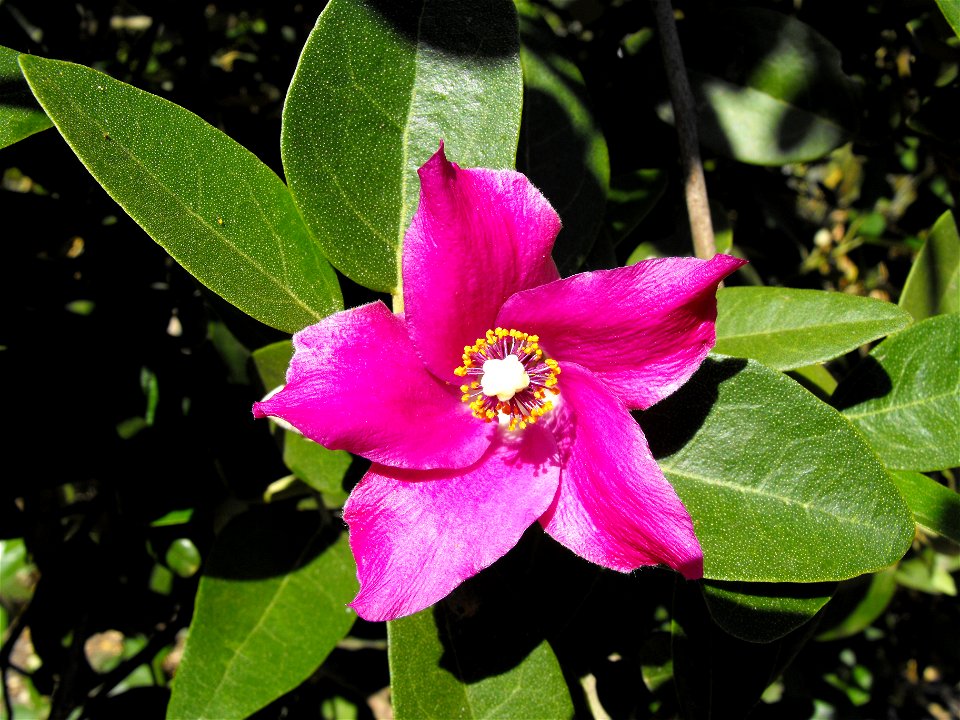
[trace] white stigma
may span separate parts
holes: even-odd
[[[530,384],[530,378],[521,362],[517,356],[511,354],[502,359],[488,359],[483,363],[482,370],[483,374],[480,382],[484,396],[496,396],[499,401],[505,402],[513,398],[516,393],[527,388]]]

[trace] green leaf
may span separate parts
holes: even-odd
[[[546,641],[539,642],[519,664],[505,671],[468,679],[463,676],[472,674],[477,659],[473,654],[459,652],[451,619],[432,608],[411,616],[390,622],[388,628],[391,687],[396,720],[437,718],[441,720],[503,718],[569,718],[573,716],[573,706],[558,661]]]
[[[702,587],[708,610],[717,624],[730,635],[745,641],[767,643],[781,638],[811,620],[830,599],[836,587],[836,583],[762,583],[705,581]]]
[[[668,185],[667,173],[660,168],[638,169],[612,178],[606,205],[606,221],[610,228],[613,243],[617,244],[631,234],[634,230],[660,200]]]
[[[195,612],[182,662],[177,672],[167,716],[172,719],[246,717],[307,679],[351,628],[356,616],[346,605],[357,591],[355,568],[344,534],[330,544],[337,530],[323,525],[323,515],[305,512],[281,512],[273,507],[236,516],[218,536],[198,589]]]
[[[342,450],[330,450],[307,438],[294,432],[286,431],[284,438],[283,462],[302,481],[318,492],[324,494],[325,500],[333,505],[342,505],[348,496],[343,487],[343,479],[352,461],[351,454]]]
[[[341,504],[347,498],[343,486],[343,478],[351,463],[351,455],[343,450],[330,450],[292,431],[284,430],[283,455],[284,464],[301,480],[315,490],[324,494],[326,500],[334,505]],[[281,341],[255,350],[252,354],[255,366],[265,388],[271,389],[284,385],[286,371],[293,354],[292,344],[288,341]]]
[[[563,276],[577,272],[589,254],[602,222],[610,177],[608,149],[600,127],[590,108],[584,79],[576,65],[557,51],[554,35],[539,17],[539,12],[530,6],[521,6],[520,26],[523,43],[521,50],[524,86],[524,111],[522,153],[519,159],[521,168],[550,201],[562,219],[563,227],[554,245],[553,256]]]
[[[955,0],[936,0],[939,7],[945,18],[957,36],[960,37],[960,7]]]
[[[286,372],[294,353],[292,343],[288,340],[273,343],[257,349],[252,352],[253,361],[264,387],[268,392],[286,383]]]
[[[897,569],[895,575],[897,583],[903,586],[929,594],[940,595],[957,596],[957,589],[956,582],[951,573],[960,570],[960,557],[952,557],[938,553],[932,548],[928,547],[923,550],[921,554],[901,563]]]
[[[844,417],[788,378],[756,362],[733,359],[708,359],[698,373],[680,390],[641,415],[640,420],[658,462],[690,512],[704,553],[705,578],[759,582],[820,582],[840,580],[888,566],[904,555],[913,537],[914,525],[911,514],[870,447]]]
[[[892,471],[891,477],[903,495],[918,524],[934,532],[960,543],[960,494],[929,477],[918,472],[904,471]]]
[[[756,8],[742,8],[698,17],[693,37],[683,40],[689,59],[689,79],[698,108],[699,140],[718,152],[746,163],[774,165],[818,159],[849,140],[855,130],[858,117],[851,80],[842,72],[840,52],[814,29],[796,19],[771,10]],[[661,106],[660,115],[670,120],[669,106]]]
[[[858,634],[882,616],[894,596],[897,586],[895,576],[897,568],[888,568],[878,573],[849,581],[849,585],[845,584],[828,607],[822,627],[829,628],[817,636],[817,640],[826,641],[837,640]]]
[[[960,371],[960,314],[950,314],[929,318],[885,340],[841,383],[835,394],[835,404],[866,436],[889,469],[931,471],[960,466]]]
[[[435,151],[443,138],[449,158],[464,167],[512,168],[519,132],[522,86],[516,13],[510,0],[330,0],[304,48],[286,100],[281,145],[285,173],[301,212],[335,266],[355,281],[374,290],[395,292],[399,285],[399,258],[403,237],[420,195],[416,171]]]
[[[19,52],[0,45],[0,148],[9,146],[31,135],[53,126],[53,124],[37,103],[22,75],[18,61]]]
[[[75,64],[23,55],[19,61],[32,90],[63,136],[93,176],[139,225],[202,283],[254,318],[285,331],[295,331],[343,307],[337,278],[304,224],[285,185],[269,168],[236,142],[185,109],[91,69]]]
[[[847,353],[866,343],[902,329],[911,322],[909,314],[895,305],[880,300],[824,291],[769,287],[729,287],[718,291],[717,337],[715,352],[726,355],[754,358],[775,369],[788,370],[826,361]]]
[[[906,280],[899,304],[918,321],[942,313],[960,312],[960,237],[952,211],[947,211],[935,223]]]

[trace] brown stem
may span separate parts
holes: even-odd
[[[671,0],[650,0],[653,10],[661,42],[661,48],[669,86],[680,150],[681,163],[685,179],[685,195],[694,249],[697,257],[708,259],[716,255],[716,249],[703,169],[699,148],[694,101],[687,76],[672,6]]]

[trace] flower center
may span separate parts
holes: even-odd
[[[468,403],[475,417],[489,422],[499,418],[503,419],[509,430],[524,429],[541,417],[554,406],[547,398],[548,393],[558,395],[557,380],[560,370],[556,361],[545,356],[539,345],[539,337],[512,329],[496,328],[487,331],[484,338],[479,338],[473,346],[465,346],[462,358],[464,363],[453,372],[468,381],[460,386],[463,401]]]

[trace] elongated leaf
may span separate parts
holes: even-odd
[[[918,321],[937,314],[960,311],[960,237],[952,211],[947,211],[935,223],[907,278],[899,304]]]
[[[524,124],[519,163],[521,168],[550,201],[563,220],[563,226],[554,246],[553,255],[562,275],[568,275],[577,271],[586,259],[594,243],[602,221],[610,177],[609,159],[606,141],[589,105],[584,80],[578,68],[555,47],[555,37],[540,17],[538,11],[530,6],[522,6],[520,21],[522,41],[521,58],[524,82]]]
[[[236,517],[219,535],[198,590],[195,613],[184,655],[175,680],[167,715],[170,720],[244,718],[302,682],[317,668],[352,625],[356,615],[346,606],[356,591],[355,567],[344,534],[329,545],[331,527],[323,531],[320,515],[305,512],[283,513],[262,511]]]
[[[840,580],[881,568],[898,560],[908,548],[915,528],[910,512],[869,445],[841,414],[823,403],[787,377],[754,361],[708,359],[694,378],[673,395],[640,416],[653,452],[692,516],[704,554],[705,578],[762,582],[819,582]]]
[[[37,103],[23,77],[17,59],[20,53],[0,45],[0,148],[6,147],[42,130],[52,127],[52,123]]]
[[[183,108],[81,65],[23,55],[20,64],[33,92],[75,153],[95,178],[135,221],[203,284],[258,320],[288,332],[297,330],[343,307],[335,274],[303,222],[285,185],[272,171],[236,142]]]
[[[706,581],[702,587],[708,610],[718,625],[731,635],[742,640],[767,643],[781,638],[811,620],[830,599],[837,583],[761,583]]]
[[[900,490],[919,524],[933,531],[960,543],[960,494],[950,489],[921,473],[908,471],[895,471],[890,474]]]
[[[840,52],[814,29],[796,19],[771,10],[756,8],[740,8],[701,17],[692,37],[684,39],[690,65],[689,79],[698,107],[698,124],[701,141],[716,151],[750,164],[773,165],[819,158],[848,140],[856,129],[857,117],[851,80],[842,72]],[[669,108],[663,107],[660,114],[669,118]]]
[[[510,0],[330,0],[304,48],[285,104],[282,137],[283,167],[301,212],[335,266],[360,284],[381,291],[395,291],[399,283],[399,253],[405,231],[420,196],[416,171],[445,139],[448,157],[462,166],[512,168],[518,139],[522,91],[516,13]]]
[[[835,394],[835,404],[867,437],[881,458],[891,469],[925,471],[940,470],[960,465],[960,315],[952,314],[929,318],[885,340],[840,385]]]
[[[458,655],[455,640],[445,622],[438,627],[434,610],[428,609],[415,615],[390,622],[388,628],[391,680],[395,717],[399,720],[436,720],[514,718],[570,718],[573,714],[573,706],[557,659],[545,640],[536,646],[521,663],[509,671],[468,682],[460,678],[447,668],[469,673],[476,658]],[[451,655],[448,662],[442,665],[445,654]]]
[[[895,305],[874,299],[821,291],[770,287],[730,287],[718,292],[717,341],[715,352],[732,356],[754,358],[775,369],[789,370],[836,358],[866,343],[902,329],[910,323],[910,315]]]

